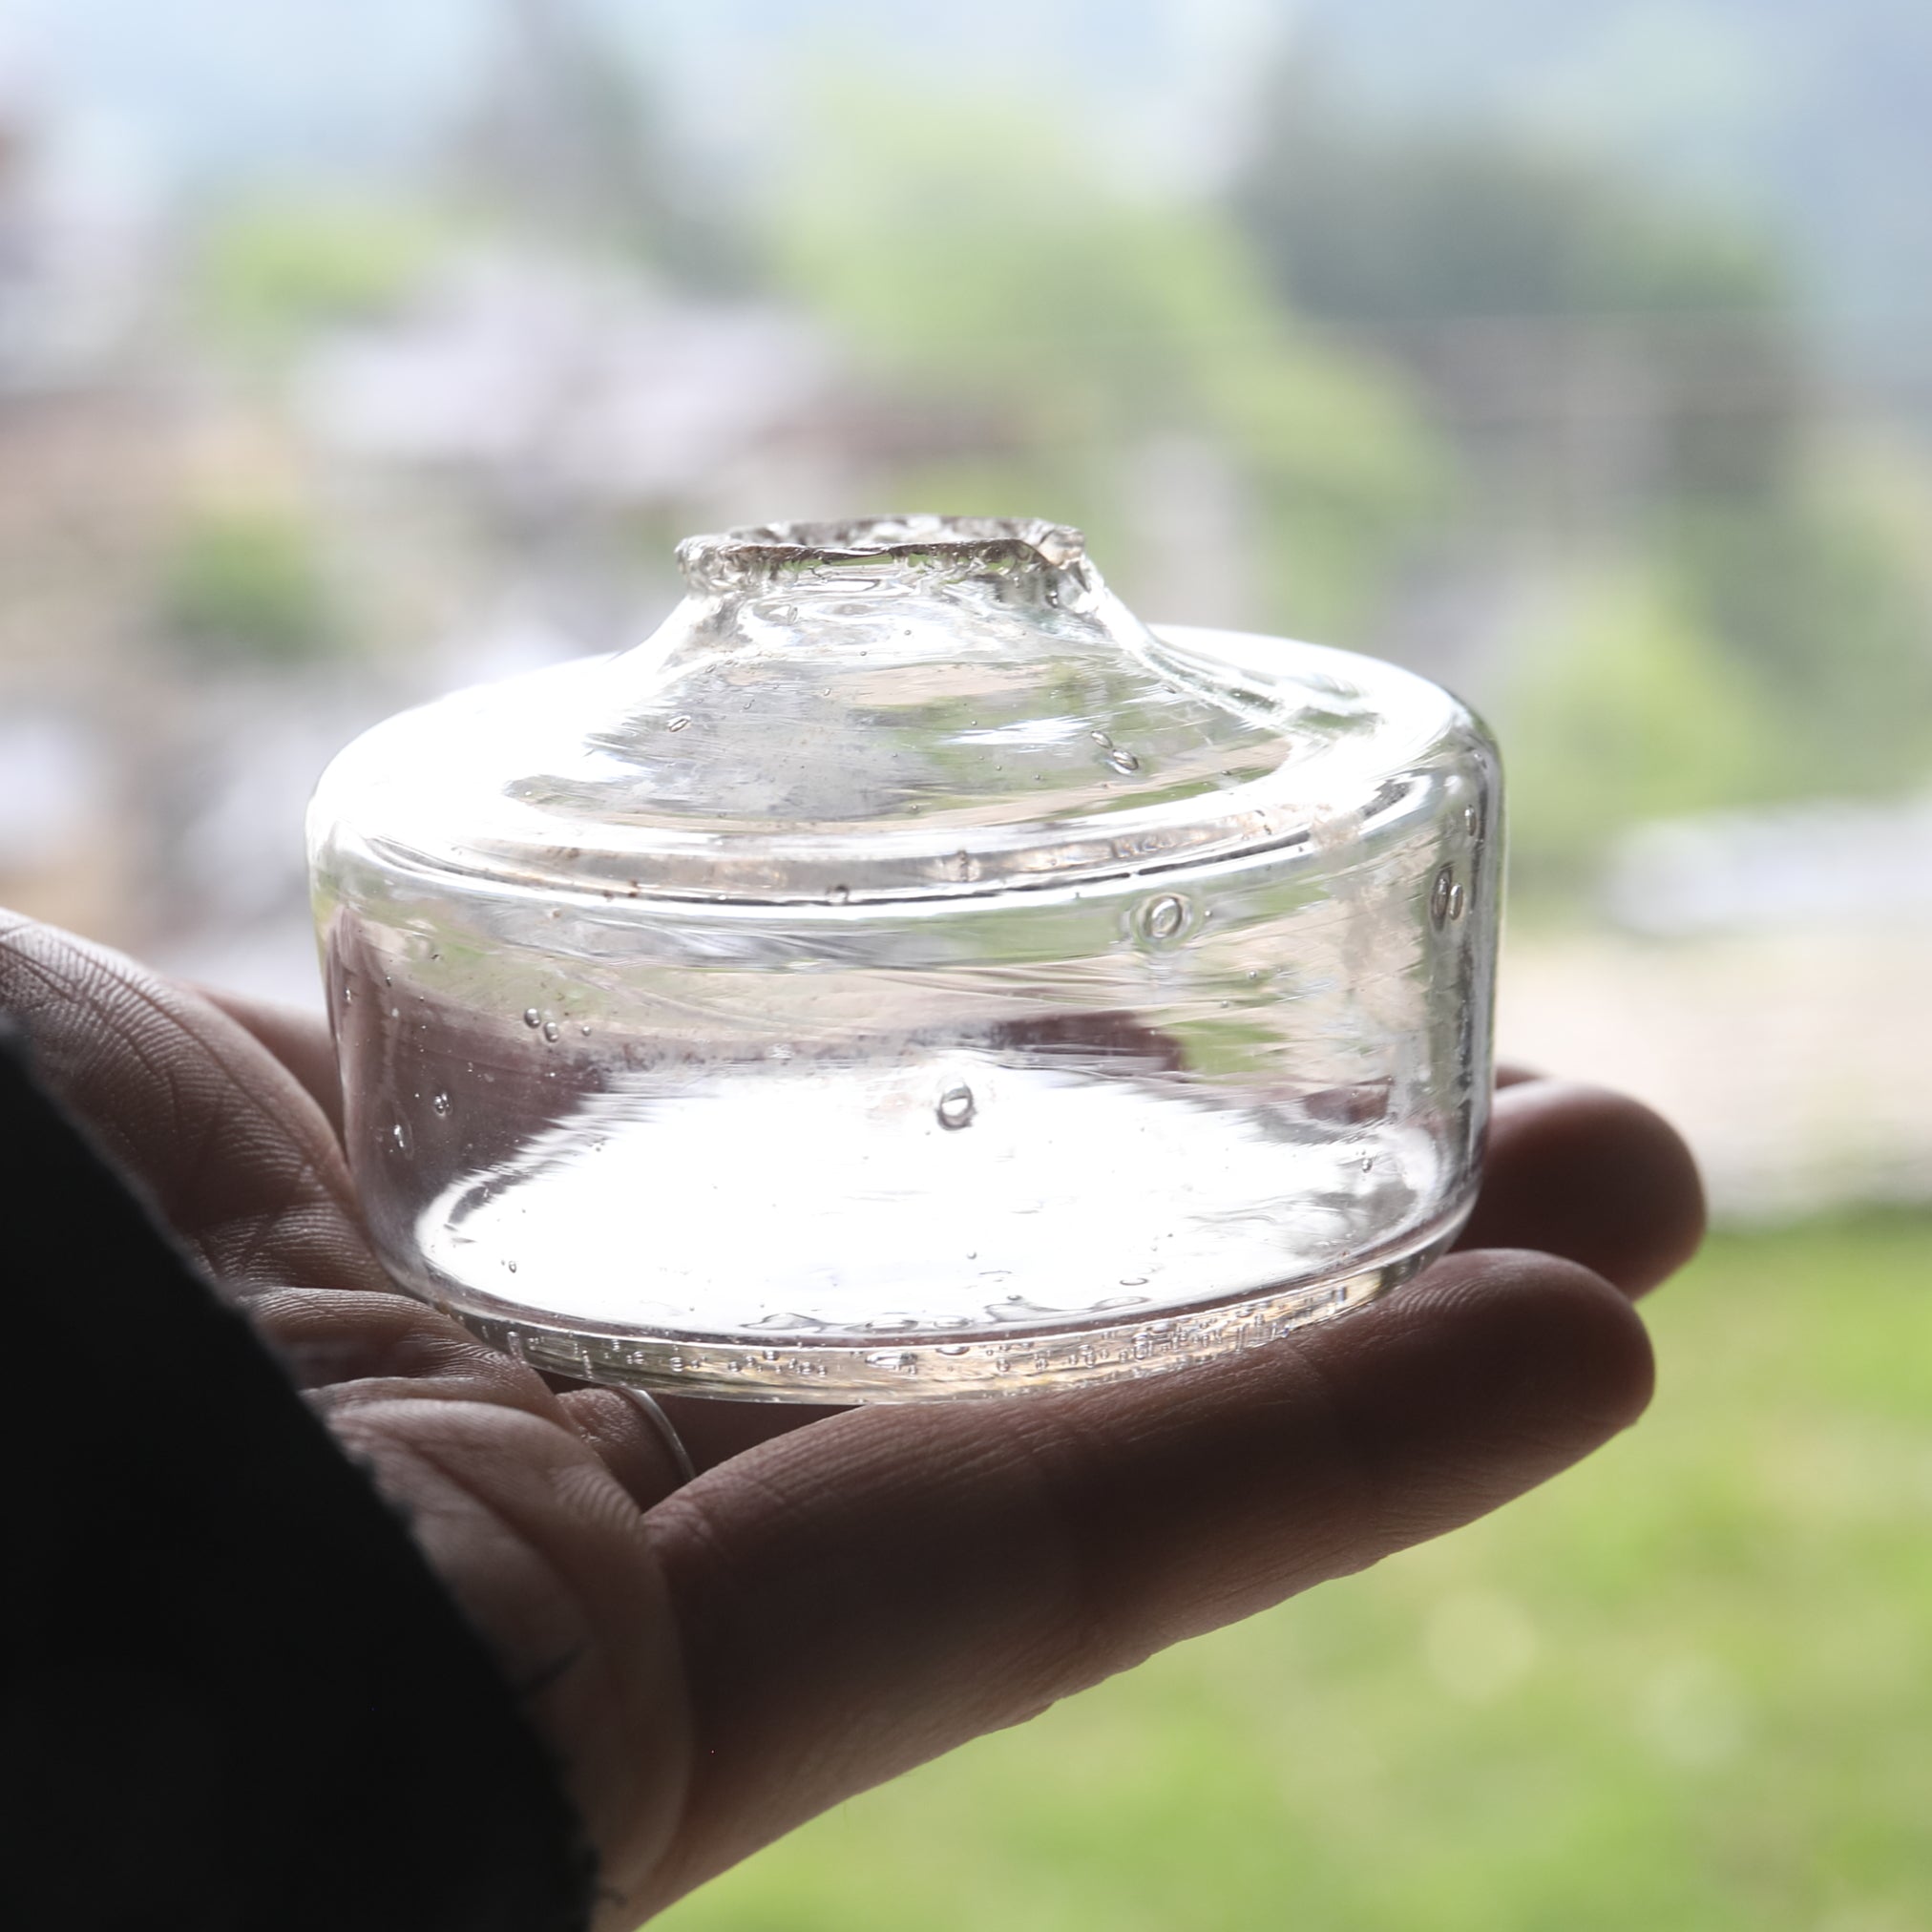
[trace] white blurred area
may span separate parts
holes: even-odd
[[[1718,550],[1754,511],[1679,472],[1761,459],[1677,448],[1690,431],[1776,439],[1792,408],[1808,410],[1796,501],[1849,505],[1907,557],[1932,554],[1923,333],[1867,277],[1860,326],[1807,364],[1803,326],[1755,361],[1732,353],[1733,316],[1628,313],[1616,289],[1569,315],[1518,310],[1475,312],[1341,311],[1357,262],[1327,242],[1276,287],[1228,225],[1282,126],[1267,76],[1349,45],[1360,13],[1313,0],[1082,0],[961,10],[734,0],[634,8],[575,0],[303,1],[263,10],[238,0],[24,0],[0,34],[0,900],[214,983],[314,1003],[300,823],[312,780],[335,747],[391,710],[455,685],[638,640],[677,596],[670,548],[685,533],[770,518],[925,508],[1094,519],[1101,562],[1150,618],[1304,630],[1399,656],[1469,690],[1528,768],[1517,820],[1532,862],[1502,993],[1504,1048],[1538,1064],[1635,1089],[1686,1124],[1724,1212],[1771,1219],[1848,1202],[1932,1199],[1932,813],[1908,756],[1876,797],[1765,794],[1790,718],[1711,655],[1689,604],[1654,590],[1679,542]],[[890,150],[825,241],[800,188],[865,103],[940,122],[955,93],[1089,158],[1094,199],[1056,204],[1088,177],[986,146],[947,181],[990,208],[895,201]],[[958,304],[871,275],[931,216],[995,257]],[[1421,73],[1383,84],[1361,126],[1398,153],[1390,102],[1415,95],[1425,129],[1456,116]],[[1882,615],[1905,664],[1932,663],[1932,585]],[[1067,285],[1040,301],[998,281],[1007,238]],[[1564,773],[1588,769],[1606,805],[1555,843]],[[1874,719],[1919,702],[1865,667]],[[1376,0],[1392,24],[1375,58],[1396,68],[1406,0]],[[1636,670],[1588,674],[1624,635],[1643,639]],[[1469,245],[1516,271],[1476,205]],[[1468,5],[1469,28],[1505,35],[1502,5]],[[1470,114],[1512,112],[1502,77]]]
[[[818,320],[770,295],[689,286],[635,249],[606,243],[573,175],[598,158],[575,121],[638,22],[558,1],[425,5],[410,22],[360,9],[368,37],[348,55],[339,9],[299,5],[272,32],[245,7],[203,1],[147,9],[137,24],[103,6],[28,6],[0,51],[0,896],[199,978],[288,999],[314,998],[299,826],[314,774],[348,736],[406,703],[556,658],[622,647],[650,630],[677,594],[669,549],[681,534],[749,520],[880,506],[881,471],[933,427],[880,409]],[[333,197],[379,202],[387,183],[462,212],[364,312],[325,315],[288,342],[235,345],[181,288],[216,220],[262,199],[259,172],[300,220]],[[184,521],[230,518],[237,545],[297,525],[352,635],[342,648],[249,651],[245,637],[191,661],[167,635],[166,556]],[[691,6],[660,10],[661,100],[726,178],[770,153],[769,118],[743,107],[784,98],[784,46],[866,32],[897,9],[849,8],[845,20]],[[1106,94],[1120,132],[1159,122],[1170,164],[1199,149],[1252,8],[1179,9]],[[984,10],[971,38],[990,68],[1034,10]],[[934,52],[956,39],[936,15],[902,32]],[[1183,85],[1155,55],[1164,31],[1185,48]]]
[[[1910,1204],[1932,1194],[1932,932],[1880,926],[1709,935],[1666,945],[1594,933],[1506,944],[1500,1003],[1503,1055],[1540,1071],[1588,1079],[1641,1098],[1670,1118],[1697,1152],[1713,1210],[1726,1221],[1767,1225],[1850,1205]]]

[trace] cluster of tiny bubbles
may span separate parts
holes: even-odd
[[[430,1102],[432,1110],[438,1117],[447,1117],[451,1111],[452,1103],[449,1093],[440,1091],[433,1095]]]
[[[1158,944],[1169,943],[1182,936],[1187,923],[1190,908],[1188,902],[1178,894],[1165,893],[1144,902],[1138,912],[1137,922],[1142,937]]]
[[[960,1084],[951,1088],[940,1097],[936,1108],[936,1116],[939,1125],[945,1130],[956,1131],[966,1127],[973,1120],[976,1111],[976,1102],[970,1087]]]

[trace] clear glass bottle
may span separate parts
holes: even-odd
[[[680,547],[689,595],[639,648],[466,692],[390,720],[344,750],[321,782],[309,821],[316,902],[355,1174],[375,1238],[397,1281],[536,1365],[569,1375],[760,1399],[916,1399],[1072,1385],[1185,1366],[1366,1302],[1439,1253],[1470,1208],[1486,1124],[1499,886],[1499,766],[1480,723],[1437,686],[1380,662],[1276,639],[1141,625],[1103,586],[1075,531],[1042,524],[913,517],[749,530]]]

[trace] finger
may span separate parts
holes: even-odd
[[[397,1292],[367,1245],[340,1146],[320,1106],[284,1064],[227,1013],[114,953],[11,915],[0,920],[0,1009],[24,1026],[37,1075],[101,1141],[218,1284],[247,1299],[252,1321],[320,1408],[332,1411],[388,1400],[405,1391],[428,1399],[514,1407],[553,1421],[563,1415],[535,1372],[479,1342],[440,1312]]]
[[[777,1437],[848,1412],[845,1407],[787,1402],[749,1403],[660,1394],[659,1402],[678,1431],[695,1466],[702,1472]]]
[[[1088,1393],[982,1403],[860,1410],[752,1451],[674,1494],[644,1522],[676,1604],[701,1737],[682,1838],[663,1875],[667,1900],[830,1803],[1135,1663],[1149,1653],[1473,1519],[1565,1466],[1635,1418],[1648,1397],[1651,1364],[1641,1323],[1618,1292],[1580,1268],[1544,1256],[1490,1253],[1455,1257],[1380,1306],[1201,1370]]]
[[[658,1408],[676,1436],[685,1459],[699,1474],[770,1438],[847,1412],[850,1405],[810,1404],[792,1401],[744,1401],[713,1396],[678,1396],[660,1388],[650,1392]],[[555,1393],[564,1396],[595,1390],[599,1385],[545,1371],[540,1378]],[[623,1433],[655,1427],[646,1417],[637,1423],[620,1416]]]
[[[319,1014],[287,1003],[259,999],[224,989],[196,984],[187,990],[226,1014],[252,1036],[297,1079],[327,1118],[340,1141],[343,1124],[342,1096],[337,1060],[326,1019]]]
[[[331,1430],[406,1518],[415,1540],[496,1658],[519,1704],[552,1752],[558,1774],[598,1857],[599,1894],[614,1909],[658,1858],[678,1816],[688,1749],[685,1702],[662,1581],[651,1562],[636,1506],[577,1433],[562,1422],[479,1402],[426,1400],[413,1389],[390,1398],[331,1413]]]
[[[650,1509],[689,1479],[689,1468],[681,1460],[682,1436],[676,1447],[667,1432],[668,1422],[659,1423],[630,1393],[615,1388],[582,1388],[564,1393],[556,1399],[577,1432],[593,1447],[640,1509]]]
[[[1703,1194],[1693,1159],[1675,1130],[1641,1103],[1606,1090],[1538,1079],[1509,1088],[1497,1095],[1480,1196],[1458,1245],[1462,1250],[1500,1247],[1533,1249],[1564,1256],[1598,1272],[1630,1294],[1640,1295],[1669,1276],[1695,1251],[1706,1225]]]
[[[0,1009],[22,1025],[38,1076],[153,1201],[158,1212],[220,1284],[238,1295],[295,1283],[389,1290],[363,1234],[342,1149],[325,1115],[295,1077],[227,1015],[118,955],[13,914],[0,914]]]

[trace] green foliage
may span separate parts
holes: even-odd
[[[1196,1644],[838,1810],[655,1921],[668,1932],[1250,1932],[1280,1925],[1363,1932],[1816,1932],[1823,1926],[1910,1932],[1932,1908],[1932,1686],[1923,1641],[1931,1618],[1932,1223],[1902,1216],[1723,1240],[1650,1307],[1662,1364],[1658,1403],[1636,1430],[1581,1468],[1486,1522]]]
[[[1932,758],[1932,586],[1909,546],[1910,517],[1895,517],[1841,482],[1830,490],[1794,490],[1754,505],[1722,501],[1680,504],[1661,523],[1647,560],[1575,586],[1568,622],[1523,653],[1494,707],[1510,771],[1517,884],[1530,893],[1572,894],[1608,838],[1636,821],[1796,797],[1892,795],[1922,784]]]
[[[1349,331],[1373,331],[1412,365],[1446,419],[1479,449],[1495,432],[1497,412],[1524,394],[1564,431],[1566,462],[1611,472],[1628,464],[1628,418],[1651,425],[1657,485],[1667,492],[1758,496],[1785,472],[1802,406],[1799,352],[1781,262],[1763,236],[1732,214],[1685,206],[1638,178],[1548,145],[1482,127],[1388,126],[1340,109],[1308,62],[1285,62],[1267,88],[1262,136],[1235,190],[1234,206],[1280,291],[1304,311]]]
[[[1361,323],[1501,316],[1574,318],[1751,313],[1781,307],[1784,292],[1776,257],[1758,235],[1732,220],[1687,210],[1629,178],[1552,148],[1481,129],[1455,128],[1392,131],[1337,112],[1323,96],[1319,77],[1298,62],[1286,66],[1273,84],[1258,144],[1237,193],[1237,206],[1289,296],[1311,313]]]
[[[1932,585],[1921,561],[1932,518],[1824,468],[1834,437],[1818,414],[1786,282],[1774,250],[1737,218],[1670,200],[1644,178],[1483,126],[1397,124],[1338,110],[1315,68],[1292,60],[1269,83],[1269,118],[1234,202],[1278,290],[1345,334],[1365,332],[1408,362],[1460,454],[1460,544],[1506,577],[1525,533],[1587,559],[1571,617],[1506,669],[1490,700],[1515,780],[1519,882],[1576,892],[1606,840],[1636,819],[1821,793],[1886,793],[1922,784],[1932,750]]]
[[[1786,239],[1808,284],[1809,306],[1852,351],[1880,343],[1915,350],[1932,291],[1932,199],[1905,190],[1932,169],[1932,116],[1925,112],[1924,76],[1932,65],[1932,10],[1914,0],[1606,0],[1568,7],[1525,0],[1312,0],[1296,22],[1351,93],[1416,119],[1452,114],[1483,123],[1554,127],[1673,200],[1716,193]]]
[[[1665,573],[1632,568],[1585,582],[1571,600],[1568,625],[1535,640],[1495,712],[1508,777],[1514,882],[1532,892],[1562,894],[1584,883],[1575,862],[1636,821],[1732,805],[1777,790],[1775,724],[1755,682],[1701,623]]]
[[[1082,430],[1128,403],[1153,422],[1186,420],[1187,353],[1202,338],[1272,327],[1271,315],[1252,307],[1231,238],[1214,222],[1179,219],[1167,205],[1113,198],[1049,116],[1024,116],[1000,104],[943,99],[922,92],[832,93],[818,121],[814,149],[781,214],[780,262],[792,281],[884,372],[949,384],[954,392],[993,407],[1018,400],[1046,405],[1060,421]]]
[[[339,642],[339,621],[307,527],[281,509],[201,509],[183,521],[163,562],[157,618],[163,636],[179,648],[205,657],[289,661],[319,655]]]
[[[1294,621],[1315,630],[1360,614],[1432,505],[1438,473],[1434,447],[1396,378],[1304,336],[1272,298],[1239,232],[1210,209],[1130,196],[1101,179],[1054,115],[937,95],[927,87],[829,94],[814,138],[774,222],[773,247],[781,278],[836,328],[877,387],[882,413],[923,413],[956,447],[953,460],[922,458],[920,480],[956,466],[975,501],[946,500],[946,509],[1031,510],[1085,524],[1104,555],[1103,534],[1124,524],[1123,477],[1134,450],[1166,433],[1198,436],[1230,454],[1256,494],[1280,549],[1320,563],[1296,572]]]
[[[577,8],[526,6],[509,11],[490,87],[456,145],[456,181],[486,221],[521,228],[548,247],[562,244],[654,262],[691,286],[729,286],[742,280],[746,265],[735,222],[724,220],[716,188],[701,196],[663,133],[662,111],[646,76],[595,20]]]
[[[1389,371],[1302,342],[1293,353],[1253,358],[1208,356],[1202,379],[1225,435],[1246,469],[1259,514],[1258,563],[1281,626],[1315,637],[1358,638],[1395,581],[1405,556],[1432,528],[1448,495],[1448,461],[1422,426],[1406,386]]]
[[[378,312],[403,296],[452,238],[448,224],[418,203],[297,196],[251,201],[225,213],[204,237],[198,266],[198,302],[215,337],[250,353],[281,354],[319,326]]]
[[[1921,783],[1932,755],[1932,596],[1894,533],[1855,499],[1805,493],[1747,509],[1722,504],[1687,506],[1674,520],[1666,541],[1698,619],[1754,672],[1779,724],[1785,784],[1791,791],[1882,792]]]

